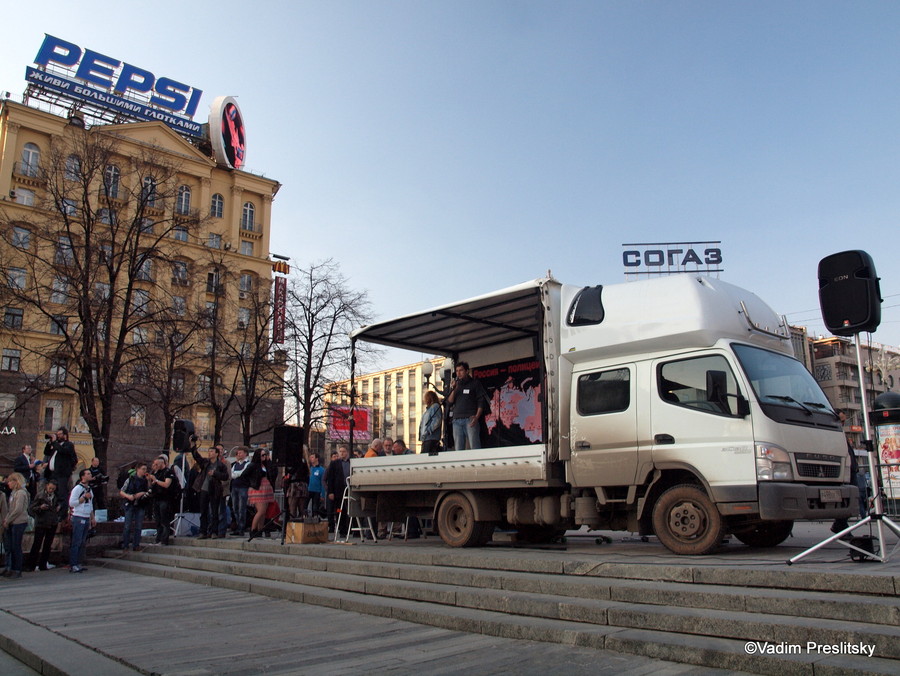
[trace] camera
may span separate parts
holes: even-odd
[[[48,441],[52,441],[54,438],[55,437],[49,434],[45,434],[44,437],[44,439]]]
[[[190,440],[191,442],[195,442],[198,440],[198,436],[195,434],[191,434],[190,436]]]

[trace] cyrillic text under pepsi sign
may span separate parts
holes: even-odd
[[[128,101],[120,95],[130,92],[149,97],[148,102],[150,107],[164,110],[176,117],[192,118],[196,113],[203,91],[172,79],[164,77],[158,78],[151,72],[91,50],[84,50],[75,44],[47,34],[35,60],[35,65],[46,67],[52,64],[74,71],[74,78],[89,85],[102,87],[106,96]]]
[[[160,121],[181,133],[197,137],[202,136],[202,125],[191,120],[171,114],[148,105],[126,99],[82,84],[73,80],[48,73],[29,66],[26,71],[26,80],[47,89],[114,110],[138,119]]]

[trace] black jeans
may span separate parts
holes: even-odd
[[[30,569],[36,566],[42,570],[46,570],[53,541],[57,528],[56,524],[50,527],[37,527],[34,529],[32,546],[28,556],[26,566]]]
[[[171,535],[171,505],[168,499],[162,499],[158,498],[154,500],[153,509],[153,514],[156,530],[156,542],[160,542],[165,545],[169,545],[169,539]]]
[[[206,490],[199,493],[200,501],[200,534],[209,536],[214,534],[218,536],[219,516],[222,498],[222,494],[212,494]]]

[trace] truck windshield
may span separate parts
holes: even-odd
[[[767,416],[777,421],[786,423],[839,429],[840,425],[829,401],[813,377],[799,361],[785,355],[742,344],[732,344],[733,349],[752,386],[760,405]]]

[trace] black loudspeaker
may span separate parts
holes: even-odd
[[[289,425],[281,425],[274,428],[273,434],[272,459],[275,464],[289,467],[298,465],[302,460],[302,427]]]
[[[195,434],[195,427],[191,420],[178,419],[174,421],[173,442],[173,447],[176,451],[183,452],[189,451],[191,447],[190,437]]]
[[[879,280],[876,274],[873,260],[869,254],[860,250],[851,250],[830,255],[820,261],[818,268],[819,288],[819,299],[824,323],[830,332],[838,336],[850,336],[865,332],[873,332],[879,326],[881,319],[881,302]]]

